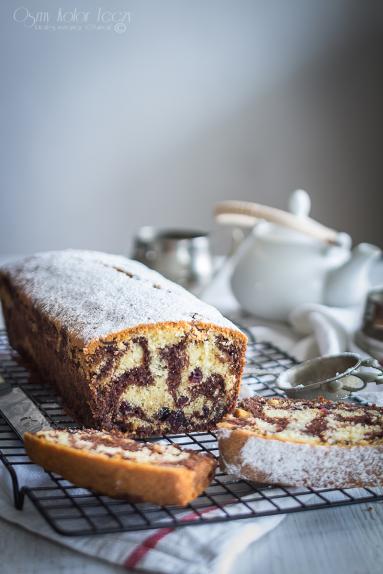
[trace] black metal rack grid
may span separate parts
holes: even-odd
[[[86,489],[80,489],[56,474],[46,472],[47,485],[37,487],[19,487],[17,471],[20,467],[33,464],[26,455],[22,440],[9,422],[0,413],[0,459],[11,474],[16,508],[22,509],[26,496],[55,531],[63,535],[86,535],[141,530],[163,527],[177,527],[288,513],[360,503],[369,503],[383,499],[382,488],[335,489],[286,488],[255,484],[245,480],[236,480],[220,471],[216,475],[214,480],[204,493],[186,507],[164,506],[113,499]],[[9,346],[6,333],[0,330],[0,374],[13,385],[20,386],[39,408],[53,426],[76,426],[75,422],[64,412],[61,400],[49,385],[30,381],[28,373],[17,361],[17,357]],[[249,344],[244,378],[254,394],[269,396],[281,393],[273,387],[273,377],[266,375],[256,377],[252,374],[255,368],[283,370],[293,365],[295,360],[271,344],[255,341],[248,330]],[[200,451],[207,451],[217,455],[217,442],[213,432],[160,436],[162,440]]]

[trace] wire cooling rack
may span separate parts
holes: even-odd
[[[383,499],[382,488],[335,489],[286,488],[255,484],[245,480],[236,480],[218,470],[212,483],[205,492],[186,507],[164,506],[113,499],[73,485],[58,475],[46,472],[43,487],[21,486],[19,477],[33,464],[26,455],[22,441],[8,420],[0,414],[0,459],[11,474],[15,506],[21,510],[26,497],[55,531],[63,535],[86,535],[141,530],[163,527],[169,528],[288,513],[360,503],[369,503]],[[37,406],[54,427],[59,426],[77,427],[76,423],[64,412],[61,399],[49,385],[30,380],[28,372],[17,362],[15,353],[10,349],[5,331],[0,330],[0,374],[13,385],[21,387]],[[250,331],[244,329],[249,338],[247,361],[244,378],[252,393],[264,396],[271,396],[282,393],[274,388],[271,375],[253,376],[254,369],[273,369],[281,371],[295,364],[294,359],[271,344],[255,341]],[[162,440],[188,448],[218,454],[216,437],[213,432],[161,436]]]

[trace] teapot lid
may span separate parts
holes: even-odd
[[[318,238],[314,237],[281,222],[273,222],[269,220],[261,220],[256,227],[256,233],[265,238],[275,241],[279,241],[295,243],[318,243]],[[311,207],[311,199],[308,193],[302,189],[297,189],[290,194],[288,202],[288,211],[286,214],[290,213],[299,218],[308,218]]]

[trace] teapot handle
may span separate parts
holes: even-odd
[[[214,211],[215,218],[218,223],[230,225],[236,225],[248,227],[253,227],[256,222],[261,219],[273,223],[298,231],[312,237],[331,244],[338,244],[338,232],[321,224],[308,216],[302,217],[286,211],[256,203],[244,201],[232,200],[228,200],[216,204]]]

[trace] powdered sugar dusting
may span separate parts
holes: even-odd
[[[138,462],[151,463],[167,463],[176,464],[190,458],[190,452],[184,450],[174,445],[155,445],[136,442],[127,438],[122,439],[119,437],[118,441],[113,442],[113,435],[104,432],[96,431],[91,432],[79,430],[75,433],[62,429],[50,429],[37,432],[36,436],[57,444],[80,450],[85,450],[92,454],[104,455],[110,457],[117,457]]]
[[[238,330],[233,324],[222,316],[219,311],[201,301],[181,287],[166,279],[156,272],[135,261],[120,256],[91,251],[66,250],[40,253],[17,262],[8,264],[1,268],[2,273],[11,278],[12,284],[23,291],[32,302],[44,314],[65,326],[69,334],[75,335],[85,345],[95,339],[142,324],[185,321],[190,322],[210,322],[220,326]]]
[[[221,458],[226,472],[248,480],[294,486],[310,486],[314,488],[345,487],[383,484],[383,445],[346,447],[314,445],[291,443],[254,436],[248,438],[238,455],[235,461],[226,461],[221,449]],[[218,430],[219,439],[228,438],[227,433],[223,434]]]

